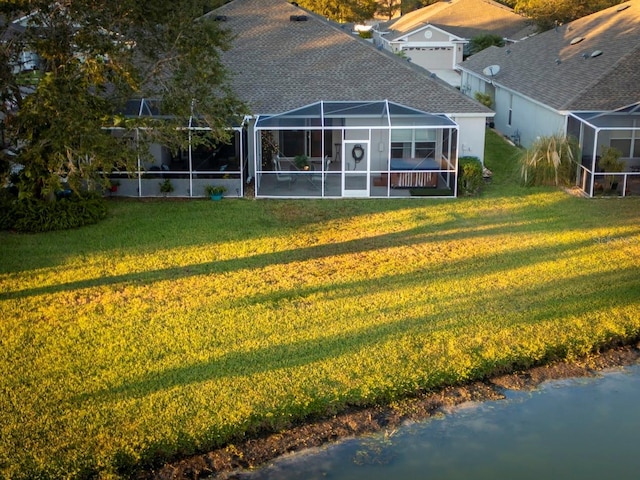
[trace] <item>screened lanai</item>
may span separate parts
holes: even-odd
[[[569,134],[578,139],[581,150],[582,160],[579,169],[578,186],[590,197],[604,192],[606,188],[612,185],[616,186],[614,193],[624,196],[629,195],[640,195],[640,102],[615,111],[599,112],[572,112],[569,117],[567,130]],[[600,163],[603,150],[610,147],[614,148],[620,153],[623,166],[620,172],[605,172]]]
[[[427,196],[456,197],[458,125],[445,115],[431,114],[385,100],[366,102],[322,101],[277,115],[261,115],[257,117],[254,132],[254,166],[256,196],[293,198],[310,197],[392,197]]]
[[[189,119],[188,124],[177,130],[184,135],[184,148],[174,150],[158,143],[149,143],[149,155],[139,157],[136,171],[112,172],[109,176],[112,185],[117,185],[109,195],[149,197],[158,196],[191,197],[206,197],[205,187],[209,185],[220,185],[226,187],[228,196],[242,196],[247,157],[246,138],[244,125],[229,127],[231,138],[229,143],[222,144],[214,141],[211,137],[211,127],[201,125],[196,115],[192,115]],[[125,117],[148,117],[156,119],[167,118],[162,115],[159,101],[152,99],[131,99],[127,103],[123,113]],[[110,128],[113,135],[130,137],[133,143],[143,140],[146,130],[139,128],[132,131],[121,128]],[[162,184],[171,186],[171,191],[163,191]]]

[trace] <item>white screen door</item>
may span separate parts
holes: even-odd
[[[344,140],[342,146],[342,197],[368,197],[370,188],[369,173],[370,154],[368,141],[360,141]]]

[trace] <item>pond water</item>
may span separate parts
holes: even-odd
[[[396,478],[401,479],[476,480],[504,478],[559,480],[571,479],[640,478],[640,364],[604,373],[598,377],[547,382],[531,392],[506,391],[507,399],[463,405],[446,414],[422,422],[404,426],[395,431],[346,441],[330,446],[284,457],[259,470],[240,476],[247,479],[292,479],[371,480]]]

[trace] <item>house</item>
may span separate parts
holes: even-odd
[[[10,42],[14,41],[24,34],[26,24],[29,19],[30,15],[25,15],[15,20],[9,21],[0,15],[0,32],[3,32],[0,36],[0,43]],[[34,70],[38,67],[40,59],[35,53],[27,51],[22,51],[18,57],[10,60],[10,64],[14,73],[23,72],[28,72]]]
[[[468,52],[469,41],[478,35],[489,34],[500,36],[509,44],[533,33],[534,29],[525,18],[515,13],[512,9],[492,0],[448,0],[438,2],[411,12],[385,23],[378,24],[373,30],[374,43],[381,48],[401,55],[417,65],[434,73],[454,86],[460,86],[460,77],[457,66]]]
[[[222,53],[222,61],[233,75],[232,88],[252,112],[246,123],[248,176],[255,181],[255,192],[258,197],[383,197],[408,196],[418,189],[447,190],[455,196],[458,155],[473,156],[483,159],[485,123],[492,114],[490,110],[419,68],[393,54],[372,48],[369,43],[339,26],[284,0],[233,0],[208,14],[234,35],[230,50]],[[307,161],[294,162],[294,157],[305,156]]]
[[[489,95],[493,99],[495,129],[527,148],[539,137],[557,134],[571,134],[579,140],[583,161],[578,182],[587,194],[593,195],[603,180],[597,161],[602,149],[611,146],[620,150],[626,166],[626,173],[620,177],[622,188],[640,179],[635,171],[640,165],[640,28],[640,0],[631,0],[534,36],[526,41],[500,48],[490,47],[469,58],[460,65],[462,72],[462,91],[472,97],[478,92]]]
[[[224,184],[230,196],[243,196],[245,186],[253,180],[257,197],[299,198],[304,197],[405,197],[429,194],[456,196],[458,156],[474,156],[483,161],[485,126],[493,112],[427,72],[389,52],[379,51],[351,31],[284,0],[233,0],[201,17],[198,21],[214,21],[232,34],[229,51],[220,53],[222,62],[232,75],[231,88],[251,111],[243,122],[229,126],[233,138],[228,146],[192,141],[197,136],[207,136],[210,130],[200,124],[195,114],[183,128],[187,147],[177,152],[156,143],[150,146],[151,158],[141,158],[135,171],[110,173],[114,195],[202,197],[210,184]],[[126,116],[163,117],[161,99],[137,98],[129,101],[122,113]],[[144,129],[131,132],[119,127],[111,127],[110,132],[134,143],[144,136]],[[169,181],[171,189],[162,187]]]

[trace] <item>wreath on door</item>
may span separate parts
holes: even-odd
[[[352,152],[352,156],[355,162],[358,163],[363,159],[364,155],[364,150],[361,146],[360,144],[357,144],[353,147]]]

